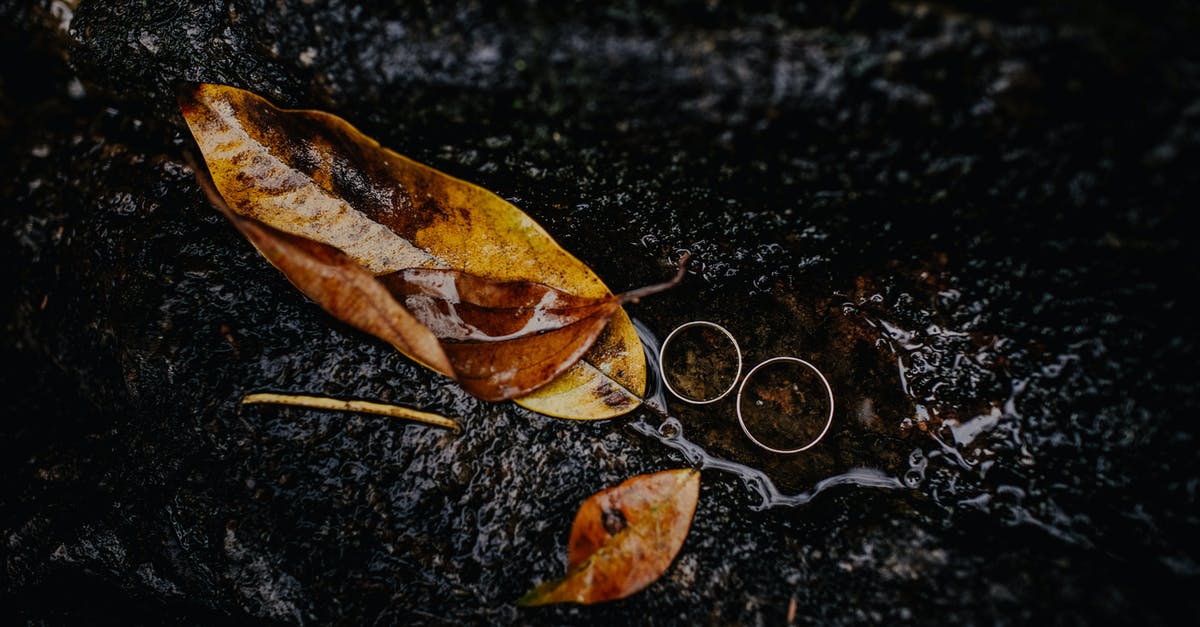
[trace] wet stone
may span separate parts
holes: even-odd
[[[1188,297],[1200,266],[1188,218],[1200,192],[1200,65],[1195,11],[1172,3],[836,3],[772,9],[676,0],[650,6],[532,2],[395,4],[248,0],[196,4],[114,0],[0,0],[0,126],[1,392],[6,400],[0,435],[0,595],[6,616],[28,623],[124,623],[785,624],[794,603],[796,623],[1171,624],[1198,613],[1198,494],[1195,299]],[[652,345],[685,321],[714,320],[737,337],[748,367],[781,354],[817,364],[836,393],[834,420],[820,444],[798,455],[775,455],[750,443],[737,424],[733,395],[706,406],[682,403],[651,383],[647,406],[619,420],[557,421],[505,404],[487,404],[319,311],[280,276],[206,204],[183,160],[190,141],[173,98],[180,81],[214,81],[252,90],[280,104],[335,112],[388,147],[511,199],[617,291],[657,282],[689,251],[692,270],[680,287],[628,308]],[[561,574],[567,534],[580,501],[637,473],[704,465],[697,517],[675,565],[645,592],[615,604],[518,610],[512,603],[536,583]],[[380,418],[240,405],[242,394],[265,391],[317,394],[404,404],[460,419],[463,435]],[[721,387],[728,365],[701,335],[677,362],[673,382],[702,393]],[[781,415],[816,399],[774,396],[752,420],[771,439],[803,439]]]

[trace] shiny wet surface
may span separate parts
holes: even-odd
[[[5,602],[22,618],[83,619],[101,608],[116,616],[288,622],[561,622],[784,623],[794,603],[797,623],[1181,622],[1197,615],[1197,502],[1195,309],[1188,298],[1198,264],[1185,219],[1196,195],[1198,69],[1175,49],[1188,21],[1147,14],[982,12],[895,7],[848,17],[655,13],[553,22],[537,12],[395,14],[289,5],[290,18],[245,1],[234,12],[158,14],[125,2],[79,9],[70,68],[43,52],[39,68],[3,70],[4,218],[6,361],[2,512]],[[628,308],[651,344],[690,319],[718,321],[737,337],[748,366],[780,354],[812,361],[828,378],[838,400],[829,434],[813,449],[787,457],[759,450],[738,428],[732,398],[697,407],[657,394],[646,409],[610,422],[552,420],[506,404],[482,404],[385,347],[330,320],[290,287],[204,203],[179,157],[186,136],[164,85],[177,78],[229,81],[288,102],[335,110],[389,147],[512,199],[617,291],[660,280],[684,251],[693,253],[693,272],[680,287]],[[535,583],[561,572],[570,520],[584,497],[635,474],[693,464],[704,467],[699,509],[683,552],[664,578],[638,597],[600,607],[517,610],[511,603]],[[463,436],[365,416],[237,406],[241,394],[265,389],[393,401],[462,418]],[[20,18],[12,55],[43,28],[24,10],[1,7]],[[205,36],[213,21],[230,26],[226,38]]]

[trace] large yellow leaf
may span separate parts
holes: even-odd
[[[416,162],[383,147],[340,118],[318,111],[279,109],[255,94],[227,86],[204,84],[182,92],[180,106],[221,195],[235,211],[280,230],[331,245],[377,276],[409,268],[449,268],[497,281],[533,281],[585,298],[606,298],[612,293],[588,267],[557,245],[548,233],[520,210],[489,191]],[[583,359],[554,381],[515,402],[530,409],[553,416],[576,419],[603,419],[626,413],[636,407],[645,388],[646,366],[640,342],[626,312],[618,310]]]

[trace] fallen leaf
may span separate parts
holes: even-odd
[[[525,395],[549,383],[580,360],[623,304],[672,287],[682,279],[686,255],[675,277],[669,282],[601,298],[579,297],[540,283],[524,281],[495,281],[454,270],[433,268],[404,270],[376,277],[332,245],[277,230],[255,219],[237,215],[225,201],[203,169],[193,164],[200,186],[214,206],[231,221],[248,240],[300,290],[340,320],[387,341],[426,366],[458,381],[469,393],[484,400],[501,401]]]
[[[561,579],[541,584],[517,601],[518,606],[532,606],[565,602],[587,604],[623,598],[635,593],[657,580],[668,568],[684,543],[697,505],[700,472],[693,469],[679,469],[638,476],[589,497],[581,506],[575,518],[570,537],[567,574]]]
[[[553,380],[577,362],[597,339],[607,323],[623,304],[671,287],[683,278],[683,265],[671,281],[604,298],[587,298],[570,294],[544,284],[526,281],[498,282],[453,270],[431,269],[408,269],[378,278],[406,308],[440,340],[453,368],[455,378],[469,393],[486,400],[504,400],[526,394]]]
[[[436,335],[395,300],[387,289],[372,275],[341,251],[329,245],[281,231],[255,220],[235,214],[213,186],[203,170],[193,164],[200,186],[212,204],[233,223],[248,240],[302,292],[340,320],[388,342],[402,352],[431,369],[448,376],[454,376],[454,370]]]
[[[534,282],[581,298],[612,299],[612,293],[589,268],[559,247],[547,233],[520,210],[489,191],[422,165],[383,147],[340,118],[318,111],[282,110],[250,92],[226,86],[203,84],[183,90],[179,104],[218,190],[235,212],[279,231],[331,246],[374,275],[385,275],[409,268],[458,270],[493,282]],[[628,316],[618,307],[586,353],[552,382],[514,401],[534,411],[564,418],[599,419],[624,414],[637,406],[645,389],[646,371],[643,349]],[[405,354],[440,372],[427,356],[393,342]]]

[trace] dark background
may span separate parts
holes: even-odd
[[[0,430],[0,612],[17,622],[549,623],[784,624],[793,604],[796,623],[1195,623],[1199,617],[1197,415],[1194,213],[1200,145],[1200,19],[1187,3],[749,3],[507,3],[362,7],[343,2],[0,1],[0,230],[4,285]],[[692,318],[721,321],[740,339],[750,364],[781,353],[806,357],[830,374],[840,403],[832,432],[812,453],[780,459],[753,449],[736,428],[729,402],[699,409],[669,404],[686,437],[714,456],[746,464],[732,473],[707,464],[693,530],[672,569],[642,594],[603,606],[517,610],[511,601],[564,568],[566,535],[579,501],[636,473],[688,465],[677,440],[649,435],[664,421],[652,411],[594,424],[548,419],[507,404],[484,404],[376,342],[332,320],[291,288],[205,203],[181,157],[191,141],[174,106],[174,85],[183,80],[235,84],[285,105],[331,110],[399,152],[491,189],[524,209],[617,290],[661,280],[684,249],[696,260],[683,287],[629,309],[658,338]],[[463,418],[464,436],[372,417],[238,406],[242,393],[271,389],[401,402]],[[833,486],[802,506],[761,507],[764,493],[813,494],[820,481],[867,470],[906,487]]]

